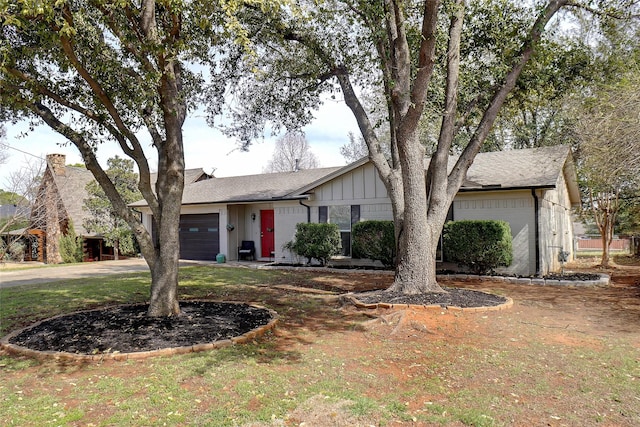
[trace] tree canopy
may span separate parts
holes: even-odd
[[[611,16],[621,19],[631,11],[629,3],[613,1],[593,3],[562,0],[527,2],[496,0],[480,2],[423,0],[391,1],[328,0],[323,2],[299,1],[300,11],[296,14],[284,12],[266,23],[252,26],[262,44],[251,67],[258,70],[259,80],[237,78],[236,95],[244,108],[235,112],[236,126],[229,129],[230,133],[249,139],[262,131],[265,123],[272,122],[288,127],[307,124],[323,93],[340,94],[353,113],[368,149],[368,154],[385,186],[392,203],[399,260],[392,290],[410,293],[441,290],[435,279],[435,258],[437,243],[448,209],[477,153],[482,149],[500,112],[510,99],[522,98],[528,100],[560,92],[588,67],[580,53],[584,49],[579,40],[566,38],[554,43],[543,35],[550,31],[558,31],[573,11],[587,11],[594,27]],[[385,103],[382,109],[367,103],[365,98],[371,99],[370,92]],[[448,164],[452,150],[461,154],[454,165]],[[432,155],[425,175],[424,158],[427,153]],[[532,130],[540,134],[539,124]]]
[[[310,169],[319,167],[319,162],[316,156],[311,150],[308,142],[303,132],[294,130],[286,133],[277,139],[275,143],[274,153],[264,170],[266,172],[288,172],[300,169]]]
[[[612,85],[603,85],[584,101],[576,113],[576,127],[578,171],[584,195],[584,203],[600,232],[603,243],[602,265],[607,266],[609,262],[609,247],[620,212],[625,207],[629,226],[633,227],[633,211],[640,203],[635,200],[640,186],[640,102],[640,81],[638,70],[632,70],[625,78]]]
[[[213,115],[222,109],[226,82],[215,74],[216,62],[233,54],[242,57],[249,55],[249,36],[235,16],[246,6],[265,14],[285,1],[275,0],[223,0],[215,3],[160,0],[87,0],[50,2],[25,0],[0,3],[0,120],[28,120],[35,124],[45,124],[68,139],[80,152],[87,169],[91,171],[118,213],[133,229],[152,274],[149,314],[155,316],[178,314],[177,289],[177,272],[179,252],[178,226],[184,181],[184,147],[182,128],[187,115],[206,100]],[[105,143],[117,145],[125,155],[134,161],[139,172],[138,188],[152,211],[156,239],[144,228],[138,216],[132,214],[96,157],[96,148]],[[159,164],[150,166],[144,149],[150,143],[157,156]],[[150,173],[152,167],[158,171],[155,187],[151,184]],[[199,70],[208,68],[212,71],[207,75]]]

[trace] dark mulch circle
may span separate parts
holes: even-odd
[[[588,281],[599,280],[601,276],[597,274],[589,273],[584,273],[572,272],[570,273],[561,274],[559,273],[555,273],[549,274],[544,276],[545,279],[554,280],[577,281],[575,282],[584,281]]]
[[[434,292],[406,295],[406,294],[390,292],[386,290],[382,290],[353,294],[351,295],[362,303],[367,304],[387,303],[392,304],[435,305],[439,305],[443,307],[459,307],[463,308],[478,307],[489,307],[501,305],[507,302],[507,298],[483,292],[466,289],[447,287],[442,287],[446,292],[442,293]]]
[[[39,351],[59,351],[80,354],[96,354],[114,352],[127,353],[203,344],[236,337],[269,323],[273,318],[272,312],[266,309],[242,304],[196,301],[198,302],[181,302],[181,315],[165,318],[153,318],[146,316],[148,305],[131,305],[81,312],[49,319],[23,331],[10,339],[9,343]]]

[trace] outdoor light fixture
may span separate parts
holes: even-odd
[[[251,216],[252,221],[255,221],[256,217],[256,214],[254,213],[252,213]]]

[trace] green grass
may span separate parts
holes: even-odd
[[[408,336],[390,336],[382,331],[370,332],[359,323],[369,318],[345,314],[336,303],[326,303],[314,296],[274,288],[280,284],[310,285],[318,281],[314,273],[201,266],[180,269],[180,299],[203,298],[257,303],[278,311],[281,321],[277,330],[249,343],[200,353],[125,362],[75,363],[38,362],[25,358],[0,355],[0,425],[41,426],[51,425],[140,426],[175,426],[198,425],[232,426],[253,425],[386,425],[406,424],[492,426],[527,424],[532,419],[544,424],[591,425],[640,425],[638,398],[640,394],[640,350],[631,336],[591,336],[589,345],[564,346],[547,340],[541,329],[521,319],[516,309],[480,315],[496,320],[496,330],[488,330],[460,342],[438,335],[411,330]],[[103,305],[142,302],[148,298],[149,274],[137,273],[127,275],[0,289],[0,335],[45,317]],[[578,341],[587,337],[581,332],[561,330]],[[511,335],[519,337],[517,343],[509,341]]]

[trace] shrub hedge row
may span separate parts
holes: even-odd
[[[379,260],[386,268],[395,265],[396,249],[394,229],[394,225],[392,221],[368,220],[355,224],[352,228],[352,258],[366,258],[374,260]]]
[[[445,259],[467,268],[477,274],[486,274],[501,266],[509,266],[513,260],[512,247],[512,238],[509,224],[505,221],[489,220],[461,220],[448,222],[443,229],[443,247]],[[393,221],[367,220],[353,225],[352,232],[352,257],[370,259],[379,261],[386,267],[392,267],[395,263],[397,254],[396,249],[394,226]],[[340,233],[337,224],[317,223],[298,223],[296,227],[295,240],[286,244],[284,248],[299,256],[307,258],[309,264],[315,258],[325,265],[331,256],[339,254],[341,250]]]
[[[476,274],[484,274],[492,271],[499,266],[509,266],[513,260],[512,247],[512,238],[509,224],[505,221],[487,220],[462,220],[449,222],[444,226],[443,243],[444,256],[447,261],[455,262],[459,265],[467,267]]]

